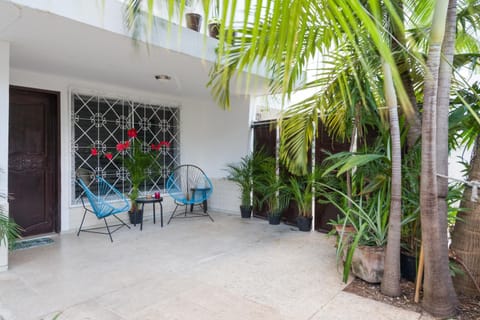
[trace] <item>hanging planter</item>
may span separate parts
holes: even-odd
[[[220,22],[216,21],[212,21],[208,24],[208,28],[209,36],[216,39],[219,39],[219,33],[221,26],[220,27]]]
[[[187,27],[188,28],[195,31],[199,32],[201,27],[202,17],[200,14],[196,13],[186,13],[185,16]]]

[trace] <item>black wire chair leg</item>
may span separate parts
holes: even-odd
[[[122,223],[122,225],[128,227],[126,228],[130,229],[132,228],[121,219],[115,215],[112,216]]]
[[[81,224],[77,233],[77,238],[82,230],[82,227],[84,222],[87,211],[88,210],[85,210],[82,220]]]
[[[106,220],[106,218],[103,218],[105,223],[108,234],[112,243],[113,243],[113,239],[111,234],[110,229]]]
[[[208,212],[205,212],[205,214],[209,217],[212,222],[214,222],[214,220]]]
[[[179,205],[177,204],[175,209],[174,210],[167,223],[167,226],[169,224],[175,214],[176,211]]]

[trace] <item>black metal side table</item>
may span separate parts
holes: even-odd
[[[195,194],[198,192],[202,194],[202,198],[204,198],[203,202],[201,203],[200,204],[203,209],[203,211],[205,214],[208,210],[208,204],[206,199],[206,194],[209,190],[210,192],[210,188],[206,187],[208,188],[193,188],[189,189],[192,191],[192,201],[195,202]],[[193,210],[194,204],[192,203],[190,208],[190,212],[194,211]]]
[[[156,223],[155,212],[155,203],[159,203],[160,207],[161,221],[161,227],[163,227],[163,207],[162,205],[163,197],[158,198],[145,198],[141,197],[143,198],[137,198],[136,203],[142,205],[142,217],[140,226],[140,230],[143,230],[143,223],[144,209],[144,205],[147,203],[152,203],[153,207],[153,216],[154,224]]]

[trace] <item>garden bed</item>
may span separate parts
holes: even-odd
[[[355,278],[344,290],[344,291],[364,297],[385,303],[408,310],[422,313],[422,309],[420,305],[413,302],[415,290],[415,286],[413,282],[406,281],[402,279],[401,283],[402,295],[394,298],[383,295],[380,291],[380,284],[371,284],[357,278]],[[477,299],[463,296],[459,296],[460,303],[458,307],[459,313],[456,319],[461,320],[467,320],[480,319],[480,301]]]

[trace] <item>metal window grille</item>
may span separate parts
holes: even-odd
[[[118,152],[116,148],[117,144],[128,140],[127,131],[131,128],[136,128],[140,139],[144,142],[144,150],[148,150],[151,144],[156,144],[162,141],[170,141],[170,146],[161,148],[158,163],[162,169],[160,173],[149,174],[141,189],[145,193],[161,190],[165,189],[165,182],[170,172],[180,163],[179,114],[179,107],[171,105],[156,105],[140,103],[130,100],[72,93],[72,140],[73,166],[72,178],[73,202],[78,205],[83,194],[82,190],[75,182],[75,172],[90,172],[94,175],[101,176],[123,193],[129,193],[131,188],[131,181],[127,170],[122,166],[124,157],[129,157],[128,152]],[[99,152],[98,156],[92,156],[91,151],[93,147]],[[104,155],[109,152],[113,155],[113,159],[109,161]]]

